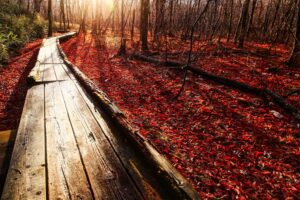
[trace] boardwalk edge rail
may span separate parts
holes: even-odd
[[[151,142],[141,135],[138,131],[133,129],[129,122],[127,118],[122,112],[109,98],[102,90],[95,86],[93,82],[88,78],[72,63],[68,60],[66,55],[63,51],[60,45],[60,41],[66,40],[74,36],[77,33],[71,33],[57,38],[57,45],[60,53],[65,63],[85,89],[90,93],[92,97],[111,117],[114,122],[126,133],[129,138],[133,143],[141,152],[145,157],[158,171],[160,175],[164,178],[167,183],[169,183],[178,196],[185,199],[200,199],[199,195],[189,182],[181,175],[164,156],[160,154],[158,150],[151,144]]]

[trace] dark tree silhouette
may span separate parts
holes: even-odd
[[[142,49],[143,51],[147,51],[148,49],[148,25],[149,18],[150,4],[149,0],[141,0],[141,11],[140,28],[140,34],[142,45]]]
[[[290,58],[288,62],[290,66],[300,66],[300,34],[300,1],[298,1],[297,8],[297,13],[298,11],[297,17],[296,34],[294,37],[294,43],[292,52]]]

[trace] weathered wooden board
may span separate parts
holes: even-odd
[[[111,127],[106,120],[103,111],[93,103],[92,99],[76,80],[74,80],[75,85],[97,122],[101,128],[102,131],[111,145],[111,147],[116,153],[120,159],[123,165],[126,170],[130,175],[141,193],[145,199],[169,199],[170,195],[166,188],[162,188],[161,185],[154,175],[153,170],[149,170],[149,165],[142,160],[143,155],[139,154],[135,150],[127,140],[126,137],[120,137],[122,133],[117,133],[116,129],[111,129]]]
[[[63,63],[62,67],[68,76],[71,80],[75,80],[76,78],[75,77],[68,67],[64,64]]]
[[[57,64],[55,65],[54,66],[54,72],[55,70],[56,79],[59,81],[66,80],[70,80],[70,76],[69,75],[65,70],[63,66],[63,64]]]
[[[84,99],[72,81],[60,82],[62,92],[74,131],[83,159],[84,164],[88,173],[94,194],[96,199],[142,199],[138,191],[125,170],[121,162],[115,153],[111,145],[103,133],[101,128],[86,104]]]
[[[42,53],[44,54],[42,59],[41,63],[52,63],[52,50],[50,50],[51,46],[49,44],[48,46],[44,46],[43,49]]]
[[[59,53],[58,46],[57,48],[56,42],[53,46],[52,44],[52,63],[59,64],[63,64],[64,62],[62,58]]]
[[[11,162],[2,196],[2,199],[12,200],[17,199],[46,199],[46,176],[45,163],[46,165],[45,156],[45,139],[44,135],[45,131],[44,126],[44,85],[33,86],[28,92],[25,103],[21,120],[18,131]]]
[[[54,37],[52,38],[45,39],[47,40],[45,41],[43,46],[45,47],[55,44],[56,40],[56,38]]]
[[[59,82],[55,82],[53,83],[49,83],[45,85],[45,98],[46,130],[48,173],[48,179],[49,199],[93,199],[93,196],[88,178],[85,171],[85,167],[82,162],[82,156],[78,149],[78,145],[74,136],[72,125],[70,123],[64,100],[59,87]]]
[[[57,79],[55,73],[53,64],[42,64],[44,65],[42,73],[43,75],[42,82],[47,82],[56,81]]]
[[[169,170],[171,175],[173,168],[166,160],[155,168],[149,167],[149,163],[144,154],[137,150],[123,133],[111,123],[101,109],[97,107],[83,88],[79,84],[72,71],[65,65],[54,37],[44,41],[38,57],[37,65],[32,71],[31,76],[37,85],[29,89],[15,145],[13,156],[2,199],[178,199],[185,196],[175,196],[179,193],[170,194],[170,191],[179,190],[173,185],[166,186],[160,179],[162,170]],[[171,181],[178,181],[181,188],[181,180],[176,176]],[[114,106],[110,106],[115,108],[116,115],[123,114]],[[145,148],[152,150],[144,140]],[[153,155],[158,152],[153,149],[154,153],[146,155]]]
[[[152,176],[156,176],[158,182],[151,182],[162,187],[166,190],[169,191],[167,197],[162,198],[183,199],[199,199],[198,193],[194,190],[190,184],[162,155],[158,153],[156,149],[152,147],[146,139],[133,129],[128,120],[120,111],[109,98],[86,77],[78,68],[68,61],[66,60],[65,62],[85,89],[90,93],[95,101],[100,104],[102,108],[106,113],[110,115],[108,122],[111,120],[115,123],[110,127],[117,127],[126,135],[125,137],[130,140],[133,150],[135,146],[137,151],[144,155],[145,159],[143,164],[139,162],[143,159],[139,159],[134,161],[142,165],[146,162],[152,166]],[[142,167],[142,171],[150,171]],[[123,136],[117,135],[118,138]],[[157,186],[156,189],[160,189]]]

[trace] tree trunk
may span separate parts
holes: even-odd
[[[132,18],[131,31],[131,40],[133,40],[134,35],[135,21],[135,8],[132,13]]]
[[[297,8],[298,13],[297,14],[297,22],[296,31],[296,35],[294,39],[294,43],[292,52],[289,60],[288,63],[291,66],[295,66],[299,67],[300,65],[300,33],[300,1],[298,1]]]
[[[52,22],[53,24],[52,19],[52,0],[48,0],[48,37],[51,37],[53,33],[52,32]]]
[[[243,47],[246,34],[247,28],[247,23],[248,15],[250,0],[245,0],[243,7],[242,16],[241,28],[239,40],[239,47]]]
[[[61,0],[60,2],[61,14],[63,25],[63,31],[66,32],[66,24],[65,9],[65,5],[64,0]]]
[[[27,11],[29,11],[30,7],[30,0],[28,0],[27,3]]]
[[[112,14],[112,32],[116,31],[115,30],[115,9],[113,9]]]
[[[243,8],[239,19],[238,24],[235,31],[234,38],[234,43],[237,44],[238,39],[240,32],[240,28],[242,23],[242,19],[243,13],[242,15],[243,12]]]
[[[156,0],[155,7],[155,18],[154,35],[154,40],[157,41],[159,33],[160,33],[163,26],[164,16],[164,12],[165,0]]]
[[[281,0],[277,0],[276,7],[275,6],[275,11],[272,23],[272,28],[274,26],[276,21],[277,17],[281,4]]]
[[[125,26],[124,17],[124,0],[122,0],[121,9],[121,43],[120,48],[118,54],[121,55],[125,55],[126,53],[126,41],[124,33]]]
[[[149,49],[148,46],[148,28],[149,18],[148,20],[150,8],[150,4],[149,0],[141,0],[141,12],[140,29],[140,39],[142,43],[142,49],[143,51],[147,51]]]
[[[271,11],[270,7],[271,9],[271,0],[269,0],[266,12],[264,19],[262,30],[262,36],[264,37],[266,36],[269,25],[270,9]]]
[[[232,29],[232,25],[233,11],[233,0],[230,0],[230,11],[229,22],[228,29],[227,38],[227,42],[229,42],[231,34]]]
[[[35,0],[33,1],[34,5],[34,11],[35,13],[39,13],[40,12],[41,4],[43,0]]]
[[[69,9],[70,3],[69,5],[70,1],[69,3],[70,0],[66,0],[66,10],[67,24],[67,28],[70,29],[70,20]]]
[[[256,7],[257,1],[258,0],[253,0],[252,5],[251,13],[247,32],[247,37],[249,37],[250,32],[253,21],[254,13]]]
[[[169,5],[170,12],[169,17],[169,36],[173,36],[173,19],[174,5],[174,0],[170,0]]]

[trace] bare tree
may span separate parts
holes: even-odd
[[[34,12],[39,13],[41,8],[41,4],[43,0],[35,0],[33,1],[34,5]]]
[[[143,51],[147,51],[149,49],[148,46],[148,33],[149,17],[150,5],[150,1],[148,0],[141,0],[141,9],[140,30],[140,34],[142,45],[142,49]]]
[[[124,33],[125,29],[124,31],[125,27],[125,21],[124,17],[125,19],[124,12],[124,0],[122,0],[121,9],[121,43],[120,48],[118,54],[121,55],[125,55],[126,53],[126,41]]]
[[[229,42],[231,34],[232,28],[233,11],[233,4],[234,6],[233,2],[234,4],[233,0],[229,0],[230,2],[230,7],[229,5],[230,9],[230,12],[229,17],[228,21],[229,19],[228,25],[227,40],[227,42]]]
[[[131,32],[131,40],[133,40],[134,35],[135,21],[135,8],[132,13],[132,18],[131,29],[130,34]]]
[[[239,41],[239,47],[243,47],[246,34],[247,28],[247,23],[248,15],[250,0],[245,0],[243,5],[242,18],[240,34]]]
[[[60,0],[60,4],[61,16],[63,23],[63,30],[65,33],[66,29],[66,21],[65,8],[65,4],[64,0]]]
[[[291,66],[300,66],[300,34],[300,1],[298,1],[297,6],[297,10],[298,12],[297,17],[296,34],[294,37],[294,43],[292,52],[289,60],[288,63]]]
[[[252,3],[252,7],[251,11],[250,18],[247,31],[247,37],[249,37],[250,32],[253,21],[255,9],[256,8],[257,0],[253,0]]]
[[[53,25],[51,24],[53,24],[52,19],[52,0],[48,0],[48,37],[51,37],[53,33],[52,28]]]
[[[183,68],[185,71],[182,85],[179,91],[175,97],[173,98],[176,99],[179,97],[183,90],[185,85],[188,71],[189,66],[190,67],[192,59],[193,43],[194,43],[193,38],[194,40],[194,34],[195,28],[196,26],[203,17],[204,15],[207,11],[211,2],[217,0],[207,0],[206,4],[203,10],[195,21],[193,25],[192,25],[190,37],[190,48],[189,50],[187,62],[185,66],[183,66]]]
[[[159,33],[160,33],[163,26],[164,18],[165,1],[166,0],[156,0],[155,7],[155,18],[154,35],[154,40],[157,41]]]

